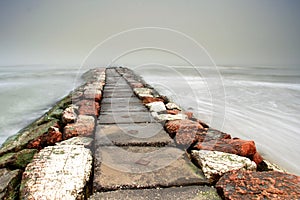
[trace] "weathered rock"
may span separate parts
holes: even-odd
[[[133,88],[144,88],[144,85],[141,83],[132,83],[129,85]]]
[[[199,142],[209,141],[212,140],[227,139],[231,139],[231,136],[229,134],[213,129],[210,128],[206,130],[205,128],[203,129],[206,131],[197,133],[196,137],[196,141]]]
[[[142,100],[143,104],[146,104],[154,102],[163,102],[165,101],[161,98],[153,97],[144,97]]]
[[[63,138],[66,139],[77,136],[87,136],[89,137],[93,135],[95,127],[95,118],[92,116],[83,115],[79,115],[77,120],[75,123],[66,125],[64,128]]]
[[[133,90],[136,95],[140,98],[143,99],[145,97],[153,97],[152,93],[152,89],[146,88],[134,88]]]
[[[55,126],[53,126],[49,127],[48,132],[42,135],[30,142],[27,146],[27,148],[33,149],[31,148],[40,149],[46,146],[52,145],[62,140],[62,134],[57,126],[59,126],[57,125]]]
[[[160,102],[153,102],[145,105],[149,108],[150,112],[159,112],[166,111],[166,108],[164,103],[159,101]]]
[[[254,162],[247,158],[233,154],[226,153],[217,151],[211,151],[203,150],[197,151],[193,150],[191,154],[194,161],[196,161],[197,165],[200,166],[204,174],[211,182],[215,182],[225,173],[234,170],[242,169],[249,170],[256,170],[256,165]]]
[[[203,127],[198,123],[190,120],[174,120],[172,121],[168,121],[165,125],[165,127],[170,136],[173,138],[175,137],[175,140],[177,144],[184,145],[190,145],[195,141],[196,135],[198,132],[202,132],[203,131]]]
[[[226,199],[238,200],[243,199],[294,199],[292,200],[300,199],[300,177],[286,173],[274,171],[266,172],[257,172],[249,171],[240,170],[236,171],[232,171],[227,173],[217,182],[216,187],[220,194]]]
[[[187,116],[188,119],[192,119],[193,117],[193,112],[185,111],[186,112],[182,112]]]
[[[94,101],[95,100],[80,100],[82,101],[78,102],[79,108],[79,115],[84,115],[99,116],[99,113],[100,107],[99,103]]]
[[[155,119],[159,121],[169,121],[176,120],[187,119],[187,116],[184,114],[179,114],[175,115],[169,114],[159,114],[156,112],[151,112],[151,114],[153,117]]]
[[[163,199],[164,200],[185,199],[190,200],[188,199],[199,200],[221,200],[221,198],[219,197],[215,188],[206,186],[186,186],[184,187],[159,188],[151,189],[128,190],[121,190],[97,193],[90,197],[89,200],[100,200],[98,199],[107,200],[130,200],[134,199],[145,200]]]
[[[114,146],[104,147],[96,149],[95,156],[96,160],[95,162],[94,191],[103,191],[114,190],[122,188],[130,189],[137,188],[148,188],[165,187],[195,185],[207,184],[208,182],[202,173],[200,169],[198,169],[189,161],[184,152],[176,148],[172,148],[168,147],[164,148],[150,147],[129,147],[125,149]]]
[[[75,106],[70,106],[64,110],[62,116],[62,122],[65,124],[69,123],[73,123],[77,120],[77,116],[76,111],[74,107]]]
[[[70,138],[66,140],[62,141],[58,143],[55,144],[57,145],[82,145],[87,148],[91,148],[92,147],[93,139],[89,137],[72,137],[74,138]]]
[[[44,148],[37,154],[35,156],[32,162],[28,164],[23,174],[20,191],[20,199],[86,199],[84,189],[90,178],[92,166],[92,158],[90,150],[87,149],[80,145],[62,145],[60,146],[52,146]]]
[[[58,120],[54,120],[50,121],[40,125],[34,125],[15,135],[6,140],[5,144],[4,142],[0,150],[0,156],[6,153],[7,152],[14,151],[18,151],[22,149],[26,148],[27,144],[31,141],[35,139],[48,132],[48,130],[51,126],[55,126],[56,125]]]
[[[277,165],[266,160],[263,160],[258,166],[258,170],[261,171],[276,171],[283,172],[287,172],[287,171],[281,168]]]
[[[170,102],[166,104],[166,108],[169,110],[171,110],[176,109],[181,111],[181,109],[177,104]]]
[[[242,156],[247,157],[254,161],[253,156],[257,153],[256,148],[254,141],[249,141],[238,139],[219,139],[217,140],[211,140],[202,142],[198,142],[194,147],[199,150],[204,150],[219,151],[223,152],[230,153]],[[256,163],[257,165],[260,163]]]
[[[84,98],[87,99],[91,99],[97,102],[99,102],[100,101],[102,97],[102,93],[101,90],[97,89],[87,89],[89,90],[85,90],[84,93]]]
[[[176,109],[172,109],[174,110],[167,110],[167,114],[176,115],[180,113],[180,111]]]
[[[20,151],[15,153],[8,153],[0,157],[0,168],[8,167],[11,168],[17,169],[21,169],[25,168],[27,164],[31,161],[34,155],[37,151],[36,149],[24,149]]]
[[[5,168],[1,169],[0,170],[0,199],[7,200],[19,199],[18,198],[18,192],[20,184],[19,184],[21,180],[21,173],[22,171],[17,169],[12,171]]]

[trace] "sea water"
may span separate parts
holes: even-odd
[[[289,171],[300,175],[300,105],[300,66],[289,67],[251,66],[241,66],[196,67],[188,66],[182,67],[158,66],[136,67],[136,71],[144,77],[144,79],[161,93],[171,98],[186,110],[193,112],[196,117],[204,121],[213,127],[228,133],[235,137],[248,140],[254,140],[259,151],[263,157],[279,165]]]
[[[146,65],[131,68],[141,75],[150,84],[162,94],[167,96],[186,110],[193,112],[196,117],[211,125],[211,127],[230,133],[234,137],[238,137],[248,140],[254,140],[258,149],[262,156],[291,172],[300,175],[299,143],[300,139],[300,67],[232,66],[204,66],[200,67],[188,66],[164,66]],[[4,142],[6,138],[14,134],[47,111],[56,102],[80,84],[79,76],[87,69],[81,69],[77,67],[45,66],[10,66],[0,68],[0,144]]]

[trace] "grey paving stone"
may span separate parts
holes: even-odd
[[[104,96],[104,98],[111,97],[115,98],[124,97],[133,97],[136,96],[132,93],[134,92],[128,92],[124,91],[126,92],[115,90],[117,91],[109,92],[108,92],[104,90],[103,98]]]
[[[144,123],[149,122],[147,123],[156,122],[153,118],[149,112],[129,112],[102,112],[100,116],[99,117],[98,123],[101,124],[106,124],[125,123]]]
[[[141,102],[141,100],[136,97],[132,97],[130,98],[106,98],[102,99],[101,104],[101,105],[106,104],[114,103],[118,104],[122,104],[135,103]]]
[[[109,147],[101,147],[96,150],[95,155],[95,171],[93,184],[95,192],[114,190],[122,188],[130,189],[137,188],[145,188],[168,187],[176,186],[199,185],[208,184],[208,183],[201,170],[195,167],[188,159],[184,151],[170,147],[163,147],[159,148],[153,147],[134,147],[122,148],[114,146]]]
[[[121,190],[106,192],[100,192],[95,194],[88,199],[93,200],[97,200],[101,199],[106,200],[149,200],[157,199],[172,200],[178,199],[209,200],[221,200],[221,198],[219,197],[215,188],[206,186],[188,186],[184,187],[178,187],[164,188],[150,189],[128,190]]]
[[[103,104],[101,106],[101,112],[135,112],[139,111],[141,112],[145,112],[149,111],[147,109],[142,103],[138,102],[136,103],[121,103]]]
[[[96,142],[95,143],[95,147],[106,145],[129,146],[164,146],[174,144],[174,142],[164,130],[161,124],[157,123],[140,123],[136,124],[128,124],[98,125],[96,130],[95,137]]]

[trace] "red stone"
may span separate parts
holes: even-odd
[[[220,195],[222,195],[223,199],[237,200],[246,199],[281,199],[285,200],[292,199],[300,199],[300,176],[292,175],[287,173],[275,171],[261,172],[239,170],[229,172],[222,176],[220,180],[217,182],[216,187]]]
[[[79,106],[79,114],[82,115],[89,115],[96,116],[98,117],[99,115],[100,107],[99,103],[94,101],[95,100],[82,100],[76,104]]]
[[[167,110],[167,114],[169,114],[176,115],[180,113],[180,111],[176,109],[172,109],[174,110]]]
[[[146,104],[154,102],[163,102],[165,101],[161,98],[153,97],[144,97],[142,98],[143,104]]]
[[[145,86],[141,83],[137,83],[139,82],[135,83],[130,83],[130,86],[133,88],[142,88]]]
[[[47,146],[53,145],[58,142],[62,141],[62,134],[59,129],[58,125],[56,126],[51,126],[48,130],[48,132],[44,134],[32,141],[27,145],[27,148],[30,148],[41,149]]]
[[[171,120],[173,121],[168,121],[165,125],[166,130],[167,130],[171,137],[174,137],[176,134],[175,140],[177,144],[184,145],[191,145],[195,140],[196,134],[203,131],[203,127],[198,123],[194,121],[188,120]]]
[[[86,90],[84,93],[84,97],[85,99],[89,99],[93,100],[97,102],[101,102],[100,101],[102,97],[102,92],[99,90]]]
[[[77,136],[92,136],[94,132],[95,126],[95,118],[92,116],[83,115],[79,115],[78,118],[78,119],[75,123],[66,125],[64,128],[63,136],[65,140],[66,139]]]
[[[193,117],[193,112],[185,111],[184,114],[187,115],[188,119],[192,119]]]
[[[204,150],[219,151],[238,155],[250,158],[252,160],[253,160],[253,156],[257,153],[256,148],[254,141],[249,141],[238,139],[219,139],[215,140],[211,140],[202,142],[199,142],[193,147],[199,150]]]
[[[263,158],[257,151],[253,156],[252,160],[258,165],[259,164],[263,162]]]
[[[206,131],[198,134],[197,134],[196,138],[197,142],[204,142],[212,140],[227,139],[231,139],[231,136],[229,134],[213,129],[203,129]]]

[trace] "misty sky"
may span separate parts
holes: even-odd
[[[183,64],[181,56],[198,63],[200,56],[189,39],[183,37],[179,32],[186,34],[204,47],[218,65],[300,65],[300,1],[296,0],[228,0],[162,1],[151,0],[147,1],[138,0],[124,1],[73,1],[58,1],[52,0],[46,1],[28,0],[26,1],[0,1],[0,65],[44,64],[77,65],[83,63],[103,65],[112,60],[116,60],[116,63],[132,64],[146,62],[162,62],[170,64]],[[111,36],[127,30],[143,27],[157,27],[164,28],[160,31],[149,29],[144,30],[130,31],[107,40]],[[89,52],[102,42],[104,43],[89,56]],[[164,49],[162,52],[156,49]],[[155,47],[149,49],[144,47]]]

